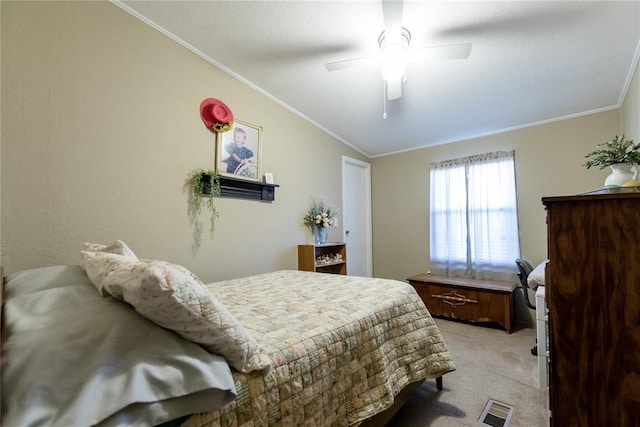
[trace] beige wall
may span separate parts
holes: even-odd
[[[182,264],[207,281],[297,267],[297,245],[311,240],[310,232],[301,224],[311,195],[323,196],[328,203],[341,205],[341,157],[345,155],[362,160],[366,158],[108,2],[1,2],[2,59],[2,128],[1,189],[2,261],[7,273],[26,268],[63,263],[78,263],[80,244],[85,241],[106,242],[122,238],[141,257],[167,260]],[[220,215],[213,241],[208,238],[207,217],[200,218],[204,229],[200,250],[194,250],[193,226],[189,222],[183,182],[191,169],[213,167],[214,137],[200,121],[198,106],[205,97],[221,98],[233,111],[236,118],[263,126],[262,171],[273,173],[278,188],[273,204],[226,198],[217,199]],[[329,238],[339,238],[342,229],[336,229]]]
[[[1,214],[2,206],[1,202],[2,198],[2,175],[1,171],[2,157],[1,155],[2,151],[2,135],[0,131],[0,212]],[[0,215],[0,261],[2,256],[3,250],[2,243],[2,216]],[[1,26],[2,18],[2,9],[0,6],[0,45],[1,47],[2,39],[1,35],[2,33],[2,24]],[[1,112],[2,110],[1,105],[2,103],[0,98],[0,130],[2,129],[2,116]],[[2,68],[2,56],[0,53],[0,71]],[[0,83],[0,95],[1,93],[1,89],[2,85]],[[4,273],[1,270],[0,273]],[[1,261],[0,265],[2,265]]]
[[[640,70],[638,67],[638,62],[636,62],[636,68],[623,104],[621,119],[622,117],[621,132],[625,132],[627,138],[632,139],[636,142],[640,142]]]

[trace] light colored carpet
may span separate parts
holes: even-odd
[[[443,377],[444,389],[437,392],[434,379],[426,381],[412,398],[386,426],[393,427],[451,427],[476,426],[479,418],[489,399],[493,399],[514,407],[515,410],[509,427],[545,427],[549,425],[548,414],[548,389],[541,390],[537,389],[537,358],[530,353],[531,347],[535,345],[536,334],[534,329],[517,327],[510,335],[500,329],[441,319],[435,319],[457,366],[457,370]]]

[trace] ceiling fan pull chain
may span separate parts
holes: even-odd
[[[386,119],[387,117],[386,107],[387,95],[387,89],[386,82],[383,78],[383,119]]]

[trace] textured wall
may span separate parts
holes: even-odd
[[[2,2],[2,133],[1,186],[2,263],[9,273],[25,268],[62,263],[79,263],[79,248],[83,241],[106,242],[122,238],[141,257],[167,260],[185,265],[206,281],[252,274],[277,269],[297,269],[297,245],[312,238],[301,222],[311,194],[322,196],[332,205],[341,205],[341,155],[366,160],[363,156],[222,71],[109,2]],[[199,103],[206,97],[221,98],[233,111],[237,118],[263,127],[262,170],[273,174],[278,187],[274,204],[225,198],[217,199],[220,215],[214,240],[209,240],[207,218],[202,216],[201,246],[196,250],[197,237],[187,214],[187,196],[181,188],[189,170],[213,167],[214,135],[203,126],[199,116]],[[342,229],[335,229],[328,238],[338,238]]]

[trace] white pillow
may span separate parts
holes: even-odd
[[[227,309],[211,295],[203,283],[184,267],[161,261],[150,261],[145,263],[126,258],[120,255],[98,252],[82,251],[82,264],[91,280],[97,288],[132,305],[139,314],[163,327],[174,331],[189,340],[198,343],[210,352],[222,355],[232,367],[244,373],[265,368],[268,363],[268,357],[260,355],[256,341]]]
[[[2,358],[2,425],[7,426],[156,426],[186,415],[221,408],[235,398],[236,392],[230,367],[221,355],[211,354],[200,346],[156,325],[139,315],[128,304],[99,296],[80,265],[59,265],[28,270],[12,274],[5,284],[24,292],[17,295],[6,295],[3,303]]]
[[[527,283],[531,289],[536,290],[538,286],[545,286],[545,270],[548,260],[544,260],[544,261],[537,265],[529,275],[527,278]]]

